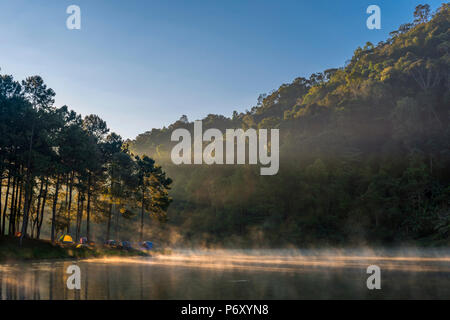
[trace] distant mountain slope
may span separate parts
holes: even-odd
[[[245,113],[234,113],[232,118],[212,114],[202,120],[204,128],[217,128],[223,131],[227,128],[280,128],[281,160],[279,175],[272,177],[260,177],[257,168],[246,166],[173,166],[169,158],[173,144],[170,140],[171,132],[177,128],[186,128],[192,131],[193,124],[184,117],[167,128],[153,130],[140,135],[128,144],[133,152],[151,156],[164,165],[175,182],[172,194],[175,202],[169,211],[169,222],[179,229],[183,239],[207,244],[274,245],[323,243],[332,244],[375,241],[379,242],[426,241],[448,241],[450,229],[450,54],[450,5],[444,3],[431,19],[427,6],[417,7],[414,23],[402,25],[389,39],[376,45],[369,43],[357,49],[346,67],[313,74],[309,79],[298,78],[289,84],[284,84],[269,94],[260,96],[257,105]]]

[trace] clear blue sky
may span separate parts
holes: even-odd
[[[244,111],[254,105],[259,94],[267,92],[295,79],[327,68],[342,66],[357,46],[362,46],[368,41],[375,43],[386,38],[390,32],[403,23],[411,21],[414,8],[418,3],[429,3],[434,10],[444,1],[388,0],[294,0],[290,1],[242,0],[182,0],[178,1],[164,0],[1,0],[0,5],[0,65],[2,73],[13,74],[18,80],[37,73],[57,92],[56,102],[58,106],[66,104],[83,115],[94,113],[106,120],[110,128],[126,138],[131,138],[154,127],[166,126],[185,114],[192,120],[199,119],[210,113],[230,115],[233,110]],[[382,30],[368,30],[366,26],[366,8],[372,4],[380,5],[382,12]],[[66,8],[72,4],[80,5],[82,17],[82,30],[66,29]]]

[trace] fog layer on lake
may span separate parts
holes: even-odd
[[[169,255],[158,255],[148,258],[106,258],[75,261],[42,261],[0,265],[0,299],[187,299],[389,299],[450,299],[450,249],[424,249],[404,248],[403,249],[301,250],[175,250]],[[80,289],[70,290],[67,285],[68,275],[67,270],[70,265],[77,265],[80,269]],[[367,272],[368,266],[379,266],[381,289],[368,290],[367,281],[372,274]]]

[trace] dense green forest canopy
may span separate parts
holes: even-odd
[[[224,130],[228,128],[280,128],[280,171],[275,177],[261,177],[257,168],[249,166],[174,166],[170,160],[170,152],[174,144],[170,139],[172,131],[178,128],[194,129],[185,115],[167,128],[150,130],[127,143],[135,154],[147,154],[163,165],[174,181],[172,194],[174,201],[168,212],[169,223],[177,233],[176,239],[196,244],[213,245],[264,246],[326,244],[330,245],[417,242],[448,243],[450,234],[450,54],[450,6],[446,2],[432,15],[428,5],[417,6],[412,23],[402,24],[386,41],[357,48],[345,67],[326,70],[281,86],[272,92],[260,96],[256,106],[243,113],[234,112],[231,118],[212,114],[203,119],[203,127]]]

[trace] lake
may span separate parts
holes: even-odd
[[[176,250],[170,255],[162,255],[146,258],[111,258],[76,261],[46,261],[0,264],[0,300],[33,299],[161,299],[236,299],[240,300],[255,299],[450,299],[450,250],[419,250],[411,249],[379,250],[359,249],[355,250],[238,250],[202,251]],[[81,273],[81,290],[68,290],[66,283],[69,276],[65,271],[73,264],[79,265]],[[369,275],[366,268],[371,265],[377,265],[381,271],[381,290],[369,290],[366,283]]]

